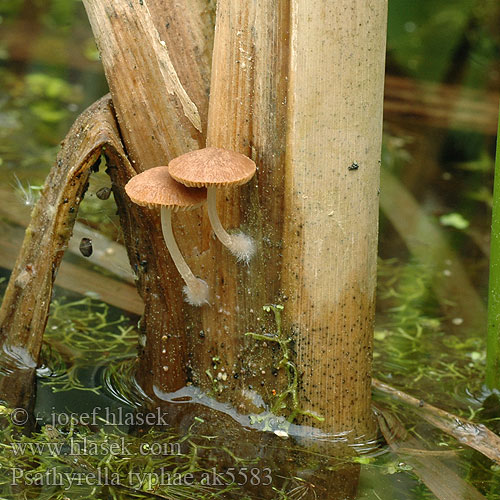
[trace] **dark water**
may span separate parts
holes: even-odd
[[[396,200],[382,181],[378,304],[373,375],[389,384],[448,411],[500,431],[500,404],[483,384],[485,364],[485,311],[470,304],[486,303],[493,166],[500,77],[500,8],[496,2],[390,1],[383,169],[404,196]],[[399,418],[413,440],[398,455],[382,441],[361,444],[345,453],[342,436],[305,440],[304,429],[268,418],[253,422],[187,389],[171,406],[171,421],[149,435],[146,426],[122,418],[140,413],[144,401],[131,376],[137,338],[137,311],[120,311],[79,295],[77,290],[57,288],[44,351],[45,364],[39,371],[36,412],[41,424],[54,424],[65,435],[98,443],[123,439],[134,449],[135,471],[156,471],[161,464],[182,474],[179,485],[161,486],[162,478],[148,476],[149,485],[133,489],[73,484],[71,488],[31,484],[25,491],[31,498],[191,498],[274,498],[278,499],[343,498],[355,495],[360,499],[476,498],[460,483],[461,479],[488,499],[500,498],[499,466],[427,423],[420,412],[373,391],[377,407]],[[22,231],[61,140],[80,111],[108,91],[84,11],[80,2],[15,0],[0,4],[0,225],[3,242],[0,249],[1,276],[7,278],[14,259],[7,243],[21,245]],[[103,173],[95,175],[77,220],[86,231],[97,230],[108,238],[105,243],[94,245],[108,271],[98,271],[111,278],[132,279],[125,260],[110,244],[121,240],[113,200],[101,200],[96,193],[110,183]],[[0,452],[0,464],[7,481],[1,484],[3,498],[16,498],[22,489],[8,484],[12,468],[46,471],[57,466],[57,471],[116,471],[126,477],[130,461],[102,446],[101,453],[86,454],[87,463],[74,465],[67,459],[56,461],[52,455],[13,457],[10,451]],[[196,488],[186,485],[187,473],[208,474],[214,466],[218,473],[231,467],[245,485],[232,491],[210,477]],[[57,421],[56,415],[93,413],[117,424],[105,425],[100,419],[72,427],[71,421]],[[400,224],[401,203],[415,203],[418,224]],[[156,453],[136,453],[139,442],[170,443],[172,448]],[[431,470],[440,470],[442,486],[450,486],[452,493],[430,492]],[[77,252],[67,253],[65,260],[91,272],[96,261],[85,261]],[[89,289],[88,296],[106,301],[110,298]],[[178,443],[181,453],[170,453]],[[42,432],[35,440],[48,440]],[[337,453],[351,458],[338,460]],[[7,428],[5,442],[12,438]]]

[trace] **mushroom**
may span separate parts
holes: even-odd
[[[184,292],[188,303],[194,306],[201,306],[208,302],[208,286],[206,282],[194,275],[182,256],[174,237],[171,218],[172,211],[195,209],[203,204],[206,199],[206,190],[185,187],[172,179],[166,166],[162,166],[149,169],[131,178],[125,187],[126,193],[134,203],[151,208],[161,206],[161,222],[164,239],[167,248],[177,269],[185,282]]]
[[[207,205],[209,218],[214,232],[223,245],[227,247],[237,260],[248,263],[255,251],[255,243],[251,237],[242,232],[228,234],[222,225],[218,216],[216,206],[216,188],[223,186],[238,186],[246,183],[254,176],[256,169],[255,163],[249,158],[239,153],[219,148],[208,147],[181,155],[170,162],[168,166],[169,172],[173,179],[189,187],[207,187]]]

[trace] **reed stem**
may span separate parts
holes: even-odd
[[[493,204],[491,234],[490,270],[489,279],[488,313],[487,349],[486,366],[486,384],[491,389],[500,389],[500,120],[499,122],[494,178]]]

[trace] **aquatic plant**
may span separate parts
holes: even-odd
[[[290,344],[294,339],[290,336],[286,335],[283,331],[281,313],[283,306],[270,304],[263,306],[264,312],[273,312],[276,329],[276,332],[260,334],[248,331],[245,335],[264,342],[273,342],[278,344],[282,357],[277,366],[278,370],[282,368],[286,369],[287,381],[287,386],[283,391],[274,395],[274,399],[270,408],[271,415],[282,415],[284,410],[288,413],[287,418],[288,422],[294,422],[299,415],[308,416],[318,421],[324,421],[323,417],[313,412],[308,411],[301,408],[298,395],[299,372],[296,365],[292,358]],[[257,421],[261,421],[264,416],[258,415],[253,417]]]
[[[464,403],[458,401],[454,393],[456,391],[465,396],[466,391],[475,394],[480,394],[485,358],[485,340],[480,336],[469,335],[465,337],[447,332],[436,303],[436,298],[429,284],[434,279],[436,271],[412,259],[405,263],[392,259],[379,259],[378,272],[379,276],[378,285],[379,308],[384,312],[379,314],[375,332],[374,371],[378,377],[390,383],[397,381],[397,386],[432,401],[437,398],[435,402],[441,405],[446,402],[456,409],[457,403],[469,417],[469,411]],[[448,388],[445,392],[436,390],[436,383],[446,383]]]
[[[88,387],[80,380],[79,371],[88,366],[89,362],[96,366],[102,363],[132,355],[136,352],[137,340],[137,331],[127,318],[112,311],[107,304],[86,297],[75,301],[67,301],[61,298],[53,300],[51,307],[51,312],[44,337],[44,343],[42,349],[42,359],[43,365],[38,371],[43,383],[48,384],[53,392],[76,390],[88,391],[99,393],[100,387]]]
[[[489,282],[488,309],[487,355],[486,364],[486,383],[490,389],[500,389],[500,120],[497,137],[497,146],[495,166],[492,221],[491,232],[490,267]]]
[[[66,498],[70,487],[72,498],[88,499],[108,497],[119,500],[131,497],[141,499],[158,498],[204,500],[227,497],[228,492],[238,489],[238,485],[204,464],[199,452],[202,447],[210,449],[210,436],[198,436],[191,425],[182,437],[171,430],[159,430],[153,427],[136,435],[127,434],[114,427],[93,431],[88,427],[73,421],[67,426],[59,429],[47,424],[30,436],[22,435],[22,427],[14,426],[11,421],[12,410],[0,405],[0,417],[4,424],[0,432],[2,443],[0,450],[0,497],[12,498],[13,491],[20,486],[27,497],[32,493],[42,500]],[[238,463],[245,464],[246,460],[240,459]],[[218,485],[212,484],[215,476]]]
[[[476,378],[483,361],[474,359],[468,353],[481,352],[481,345],[476,345],[468,339],[450,338],[441,333],[441,321],[433,313],[433,298],[427,285],[432,276],[431,271],[413,261],[403,264],[393,260],[379,262],[379,295],[387,311],[380,319],[377,331],[378,376],[390,375],[391,379],[397,378],[399,384],[409,386],[409,381],[417,374],[416,388],[435,388],[435,379],[463,384],[464,377]],[[182,474],[207,470],[201,459],[204,450],[213,445],[213,436],[199,436],[191,426],[185,436],[177,436],[173,433],[160,433],[154,430],[140,436],[129,436],[117,430],[93,432],[89,429],[74,425],[58,430],[58,435],[45,428],[29,439],[38,443],[58,442],[65,443],[72,438],[103,447],[124,438],[127,446],[135,450],[139,443],[152,444],[156,442],[171,443],[181,441],[187,445],[174,463],[173,457],[86,456],[76,464],[70,464],[67,456],[56,457],[52,455],[34,456],[30,453],[13,456],[13,445],[18,439],[11,425],[11,435],[1,434],[4,446],[0,452],[0,462],[6,473],[11,466],[42,473],[47,470],[73,474],[108,468],[110,477],[115,472],[123,479],[138,471],[148,474],[140,492],[117,486],[106,486],[110,498],[123,499],[133,496],[139,498],[159,498],[163,495],[173,499],[190,498],[209,499],[230,497],[231,485],[224,486],[223,492],[211,491],[208,487],[190,488],[171,485],[167,487],[159,485],[155,475],[162,465]],[[132,329],[126,333],[118,327],[129,329],[129,322],[104,304],[87,298],[81,300],[65,302],[60,299],[55,301],[47,332],[48,345],[52,351],[52,367],[54,374],[65,370],[64,366],[53,366],[61,360],[71,368],[70,358],[80,367],[109,361],[134,352],[136,344],[136,332]],[[267,305],[264,310],[273,314],[275,329],[272,333],[256,334],[249,332],[249,336],[259,341],[273,342],[279,347],[282,358],[280,362],[281,369],[287,370],[287,386],[281,394],[276,394],[273,412],[284,413],[293,406],[296,372],[286,361],[293,362],[293,341],[283,329],[281,315],[284,307],[280,305]],[[378,457],[363,456],[352,459],[369,471],[389,477],[404,474],[413,476],[412,467],[389,454]],[[277,499],[295,500],[305,493],[314,499],[315,484],[298,477],[291,477],[284,485],[274,490]],[[447,346],[437,362],[430,366],[427,354],[430,342],[436,351],[436,342]],[[80,498],[89,498],[104,490],[92,489],[84,485],[75,485],[71,491]],[[440,434],[433,434],[433,440],[450,453],[458,447],[452,440]],[[491,470],[484,470],[491,485],[489,499],[499,499]],[[415,483],[415,498],[429,498],[428,489]],[[413,432],[413,418],[400,410],[396,413],[405,418]],[[465,357],[463,363],[450,366],[448,362]],[[45,379],[44,383],[58,383],[58,376]],[[76,379],[66,379],[67,390]],[[66,494],[62,486],[59,499],[63,499]],[[231,460],[244,460],[228,449],[234,455]],[[77,354],[76,359],[68,355],[68,351]],[[52,491],[52,498],[57,498],[59,493]],[[432,394],[428,390],[427,398],[432,400]],[[420,363],[422,371],[414,371]],[[9,488],[6,480],[1,488]],[[62,383],[56,390],[64,388]],[[19,438],[24,443],[27,438]],[[417,425],[414,432],[419,433]]]

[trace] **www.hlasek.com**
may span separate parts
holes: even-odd
[[[141,443],[132,450],[130,448],[132,443],[127,443],[124,436],[114,441],[94,442],[84,437],[80,439],[71,438],[67,441],[38,442],[18,441],[12,441],[12,451],[15,456],[22,456],[29,454],[36,456],[43,455],[47,453],[53,456],[64,456],[68,457],[108,455],[131,456],[135,456],[140,455],[144,456],[151,455],[149,456],[181,455],[181,444],[178,442],[148,442]]]
[[[172,472],[161,468],[155,472],[129,472],[126,478],[121,477],[117,472],[113,472],[106,468],[97,468],[91,472],[61,472],[55,467],[42,471],[31,471],[18,468],[11,468],[11,487],[23,484],[27,486],[58,486],[67,491],[75,486],[122,486],[140,490],[153,485],[157,487],[166,486],[191,486],[200,485],[214,487],[225,487],[231,485],[245,486],[249,484],[253,486],[269,486],[272,482],[271,468],[229,468],[224,471],[218,472],[215,467],[209,471],[205,471],[197,474]]]

